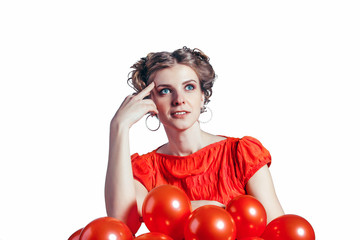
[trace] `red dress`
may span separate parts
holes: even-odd
[[[209,145],[192,154],[185,156],[176,156],[157,153],[157,149],[149,153],[140,156],[137,152],[131,156],[134,178],[144,185],[148,191],[159,185],[168,184],[174,185],[184,190],[191,200],[214,200],[226,205],[231,199],[237,196],[246,194],[245,187],[248,181],[254,174],[258,170],[266,164],[270,166],[271,162],[271,158],[270,154],[257,139],[247,136],[242,138],[237,138],[227,137],[223,140]]]

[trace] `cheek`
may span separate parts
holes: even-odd
[[[197,96],[196,101],[197,106],[201,107],[199,108],[203,107],[204,103],[204,99],[203,94],[199,96]]]
[[[164,111],[167,105],[165,101],[163,100],[165,99],[161,99],[154,97],[152,99],[156,106],[158,111],[159,111],[159,113],[160,115],[162,111]]]

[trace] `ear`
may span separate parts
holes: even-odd
[[[205,95],[203,91],[201,95],[201,99],[202,105],[201,103],[201,108],[204,107],[205,103]]]

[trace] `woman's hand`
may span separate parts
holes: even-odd
[[[213,205],[218,206],[224,208],[225,208],[225,205],[219,202],[210,200],[193,200],[195,201],[191,201],[192,208],[192,212],[193,211],[198,208],[205,205]]]
[[[155,85],[153,81],[151,84],[150,84],[140,92],[135,95],[131,95],[127,96],[117,111],[111,122],[111,125],[118,125],[120,124],[125,127],[129,128],[143,117],[146,113],[157,114],[158,112],[155,103],[150,99],[143,99],[150,95],[151,91]]]

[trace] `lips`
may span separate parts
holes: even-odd
[[[184,110],[180,111],[175,111],[171,113],[171,116],[177,118],[181,118],[186,116],[189,112]]]

